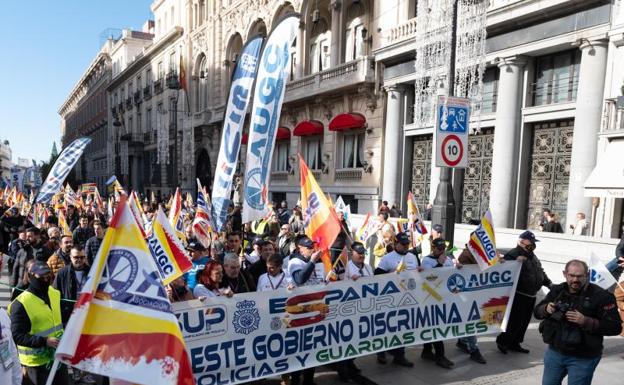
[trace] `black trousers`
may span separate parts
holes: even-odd
[[[291,377],[291,385],[312,385],[314,382],[315,367],[299,370],[290,373]],[[303,382],[301,382],[301,377],[303,377]]]
[[[50,373],[51,365],[48,369],[45,364],[44,366],[32,367],[25,367],[26,371],[26,375],[22,381],[22,385],[45,385],[47,380]],[[60,364],[56,373],[53,381],[53,385],[71,385],[66,365]]]
[[[534,306],[535,306],[536,298],[523,295],[516,292],[509,317],[506,332],[501,333],[496,339],[497,343],[508,346],[514,346],[523,342],[525,334],[531,319]]]
[[[445,356],[445,352],[444,343],[441,341],[436,341],[438,342],[426,343],[423,346],[423,351],[425,351],[431,353],[435,352],[435,356],[437,360]]]

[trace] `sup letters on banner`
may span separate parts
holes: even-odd
[[[267,214],[268,187],[270,172],[270,168],[285,89],[290,59],[290,48],[296,35],[300,20],[298,14],[292,14],[285,17],[274,29],[269,36],[261,56],[254,93],[254,98],[251,116],[250,133],[247,148],[242,220],[244,224],[263,217]]]
[[[67,176],[78,160],[86,147],[91,142],[91,138],[86,137],[75,139],[68,147],[66,147],[60,154],[49,173],[36,198],[36,203],[49,203],[54,194],[58,192]]]
[[[462,269],[441,268],[419,273],[415,271],[361,278],[356,281],[343,281],[323,285],[302,287],[289,291],[285,289],[258,293],[238,294],[231,298],[219,297],[211,298],[203,303],[197,300],[172,304],[190,355],[192,368],[198,385],[233,384],[240,383],[391,349],[471,335],[493,334],[505,329],[512,304],[521,264],[517,262],[506,262],[482,271],[476,266],[466,266]]]
[[[247,112],[257,69],[257,65],[263,41],[263,37],[256,37],[248,41],[243,48],[232,77],[232,81],[226,110],[220,149],[218,157],[212,193],[212,217],[218,231],[222,230],[226,222],[230,199],[232,184],[241,145],[242,131],[245,116]]]

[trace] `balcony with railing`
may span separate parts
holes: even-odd
[[[120,137],[120,141],[128,141],[130,146],[142,146],[144,142],[144,137],[143,133],[135,132],[124,132]]]
[[[416,37],[416,16],[390,29],[388,39],[388,43],[393,44]]]
[[[363,57],[311,75],[289,82],[286,86],[285,103],[312,97],[329,91],[334,92],[353,87],[365,82],[374,82],[374,60],[369,57]]]
[[[164,88],[163,82],[163,78],[159,78],[161,79],[157,79],[154,83],[154,92],[155,94],[159,94],[163,92]]]
[[[533,106],[537,106],[561,103],[575,102],[578,88],[578,76],[567,76],[547,81],[531,83],[530,88],[530,93],[532,104]]]
[[[601,127],[601,134],[607,134],[620,133],[624,134],[624,96],[619,96],[621,97],[605,99],[603,113],[603,117]]]
[[[166,86],[170,89],[179,90],[181,87],[178,76],[177,72],[173,70],[172,70],[166,74]]]
[[[143,98],[144,100],[148,100],[151,99],[152,94],[151,85],[146,85],[143,89]]]

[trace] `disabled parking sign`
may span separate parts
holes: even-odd
[[[462,168],[466,168],[468,163],[467,151],[469,130],[468,129],[470,114],[470,100],[466,98],[460,98],[439,96],[436,108],[436,166],[441,167]]]

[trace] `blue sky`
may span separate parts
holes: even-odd
[[[153,0],[38,0],[25,2],[17,0],[2,1],[3,10],[0,14],[0,46],[2,50],[0,64],[0,139],[10,141],[13,152],[13,163],[20,157],[47,160],[55,140],[60,151],[60,117],[57,111],[99,50],[102,42],[100,36],[103,31],[109,28],[129,28],[140,30],[145,20],[151,18],[150,4]]]

